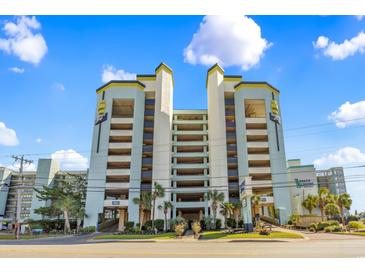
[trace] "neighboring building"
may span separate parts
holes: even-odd
[[[38,162],[36,171],[27,171],[23,172],[23,184],[19,172],[4,167],[0,167],[0,220],[11,224],[15,222],[15,220],[17,209],[17,193],[20,189],[21,201],[21,205],[20,218],[21,222],[28,219],[34,219],[36,220],[42,217],[34,213],[34,209],[44,206],[47,206],[47,203],[43,201],[39,201],[36,196],[37,194],[34,190],[35,187],[40,189],[45,185],[49,186],[55,180],[66,177],[70,174],[87,175],[86,171],[61,171],[57,160],[47,159],[39,159]]]
[[[308,214],[307,210],[303,208],[302,204],[309,194],[314,196],[318,196],[318,184],[316,175],[316,171],[314,165],[302,165],[300,159],[291,159],[287,161],[288,169],[288,173],[290,188],[291,195],[292,209],[293,214],[302,215]],[[313,210],[312,214],[320,214],[319,210]]]
[[[123,229],[125,221],[133,221],[136,225],[140,219],[139,206],[132,201],[143,191],[152,191],[154,181],[165,187],[165,197],[157,199],[156,212],[156,219],[164,219],[163,211],[157,208],[165,201],[172,201],[174,206],[168,215],[170,219],[178,215],[190,220],[198,219],[211,214],[209,204],[204,198],[206,192],[215,189],[224,193],[225,201],[238,201],[240,196],[239,189],[244,189],[244,194],[251,195],[249,189],[255,194],[262,195],[263,212],[270,214],[274,208],[279,212],[281,224],[286,222],[291,214],[291,200],[287,174],[283,135],[279,106],[279,91],[265,82],[255,82],[243,81],[241,76],[227,76],[219,65],[214,65],[207,73],[207,88],[208,106],[207,110],[173,110],[173,71],[163,63],[156,68],[154,75],[137,75],[137,81],[111,81],[97,89],[97,109],[94,126],[88,183],[85,225],[96,225],[106,219],[115,217],[119,218],[119,229]],[[252,227],[252,219],[250,199],[246,199],[246,206],[242,212],[246,227]],[[150,218],[150,212],[144,212],[146,220]]]
[[[344,174],[343,167],[335,167],[325,170],[317,170],[317,178],[319,186],[319,188],[324,187],[328,188],[331,194],[338,195],[344,193],[346,193],[346,184]]]

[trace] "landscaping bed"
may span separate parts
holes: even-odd
[[[100,235],[93,238],[96,239],[122,239],[126,240],[143,239],[171,239],[176,238],[176,233],[174,232],[166,232],[168,233],[148,234],[110,234]]]
[[[20,235],[20,240],[26,240],[40,238],[44,238],[52,236],[55,236],[53,235]],[[16,240],[14,234],[0,234],[0,240]]]
[[[269,233],[271,234],[267,235],[261,235],[257,232],[249,233],[228,233],[224,231],[209,231],[201,233],[200,239],[204,240],[219,239],[248,239],[252,238],[259,239],[278,239],[283,238],[300,239],[305,238],[301,235],[296,233],[286,232],[280,232],[274,231]]]
[[[365,236],[365,231],[361,232],[357,232],[353,231],[354,232],[337,232],[334,234],[349,235],[354,235],[361,236]]]

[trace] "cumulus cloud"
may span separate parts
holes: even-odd
[[[315,48],[322,50],[324,55],[333,59],[334,60],[343,60],[350,56],[352,56],[358,53],[364,54],[365,50],[365,32],[361,32],[356,36],[349,40],[347,39],[341,43],[337,43],[329,40],[329,38],[324,36],[319,36],[316,42],[313,44]]]
[[[365,124],[365,99],[364,101],[360,101],[355,103],[346,102],[340,106],[337,110],[331,113],[328,118],[333,121],[334,121],[337,127],[340,128],[344,128],[349,125],[354,124]]]
[[[37,65],[42,59],[46,53],[48,49],[44,37],[38,32],[41,26],[34,16],[32,17],[21,16],[16,18],[14,22],[6,22],[3,28],[6,38],[0,38],[0,50],[1,50],[8,54],[12,54],[20,58],[20,60]]]
[[[59,91],[65,91],[65,88],[63,84],[58,82],[55,82],[52,86],[53,89]]]
[[[135,80],[136,78],[136,74],[134,73],[126,72],[125,70],[121,69],[117,69],[112,65],[105,65],[103,66],[102,77],[102,82],[105,83],[106,83],[112,80]]]
[[[72,149],[67,149],[69,150],[59,150],[55,152],[51,155],[51,158],[59,161],[61,169],[66,170],[84,170],[88,168],[88,159]]]
[[[6,127],[5,123],[1,122],[0,123],[0,145],[7,146],[15,146],[19,144],[19,143],[15,130],[11,129]]]
[[[211,65],[217,63],[223,66],[240,66],[242,69],[247,70],[258,64],[264,53],[272,44],[262,37],[260,26],[253,20],[245,16],[236,15],[230,16],[205,16],[201,22],[199,30],[194,34],[190,43],[184,50],[184,61],[191,64]]]
[[[358,21],[361,21],[364,17],[364,15],[357,15],[355,16]]]
[[[20,74],[24,73],[25,69],[23,68],[16,67],[12,67],[10,68],[9,69],[9,70],[15,73]]]
[[[342,165],[354,163],[360,163],[365,162],[365,154],[360,151],[359,149],[352,147],[343,147],[333,153],[323,155],[321,158],[315,160],[314,163],[317,166],[325,166]]]

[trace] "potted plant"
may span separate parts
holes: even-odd
[[[194,233],[194,238],[197,239],[199,238],[201,230],[201,227],[200,222],[196,221],[194,221],[192,225],[192,229]]]

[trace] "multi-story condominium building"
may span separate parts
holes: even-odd
[[[328,188],[331,194],[340,195],[338,194],[346,193],[346,184],[344,174],[343,167],[334,167],[326,170],[317,170],[317,176],[319,187],[324,187]]]
[[[288,174],[289,180],[293,214],[302,215],[308,214],[308,212],[303,208],[302,204],[309,194],[314,196],[318,195],[318,184],[316,175],[316,171],[314,165],[302,165],[300,159],[291,159],[287,161],[288,169]],[[312,211],[312,214],[320,214],[319,208]]]
[[[224,75],[224,71],[219,65],[215,65],[208,70],[206,82],[208,105],[206,110],[173,110],[173,93],[174,83],[172,70],[162,62],[152,75],[137,75],[136,81],[111,81],[97,89],[97,109],[94,128],[88,182],[85,225],[96,225],[111,216],[117,216],[119,220],[118,228],[122,230],[126,220],[139,223],[140,215],[144,213],[144,220],[150,219],[150,212],[139,212],[139,206],[132,201],[144,191],[152,191],[156,181],[165,189],[165,196],[156,201],[156,219],[164,219],[163,211],[157,209],[165,201],[172,201],[173,207],[168,214],[169,218],[181,216],[189,220],[197,220],[212,214],[210,210],[210,202],[205,199],[205,193],[214,190],[224,193],[224,201],[238,202],[240,197],[245,200],[242,215],[245,225],[249,230],[252,226],[251,195],[256,194],[266,198],[261,200],[265,213],[275,210],[279,213],[281,223],[285,223],[291,213],[291,200],[288,182],[283,135],[279,106],[279,91],[265,82],[254,82],[244,81],[241,76]]]
[[[21,223],[25,220],[30,219],[36,220],[41,218],[42,216],[35,214],[34,210],[40,207],[47,206],[46,201],[38,201],[37,194],[34,190],[34,188],[40,189],[44,186],[50,186],[56,180],[67,178],[67,176],[76,175],[86,176],[87,172],[85,171],[64,171],[60,170],[59,161],[52,159],[39,159],[38,162],[36,171],[27,171],[23,172],[23,181],[19,172],[5,167],[0,167],[0,218],[1,222],[5,222],[10,224],[15,223],[15,221],[17,210],[17,202],[18,192],[21,197],[20,219]]]

